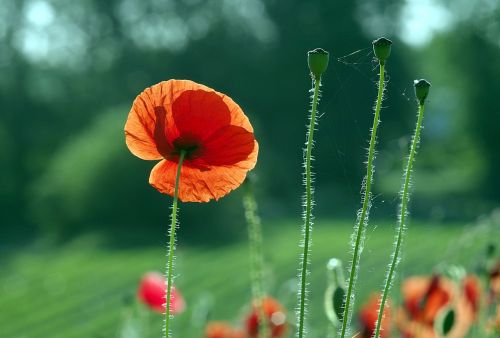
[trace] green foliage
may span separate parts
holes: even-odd
[[[80,134],[73,137],[60,149],[56,151],[44,174],[32,186],[32,209],[41,226],[65,233],[72,232],[83,223],[92,222],[95,227],[109,221],[109,213],[115,210],[128,213],[123,204],[135,198],[122,187],[130,186],[128,182],[133,178],[129,176],[131,172],[138,171],[133,162],[129,164],[125,145],[117,140],[123,140],[123,110],[117,109],[111,112],[99,115],[89,128]],[[127,207],[133,207],[131,202]]]
[[[57,236],[62,237],[90,230],[99,230],[109,234],[110,242],[119,245],[137,245],[151,243],[150,231],[162,229],[166,235],[170,197],[160,194],[149,185],[148,180],[150,171],[156,161],[144,162],[130,154],[125,145],[123,127],[127,108],[121,107],[97,116],[87,129],[71,138],[67,143],[55,152],[45,171],[36,182],[32,185],[30,195],[32,215],[42,229]],[[206,206],[195,204],[182,204],[183,224],[180,231],[189,231],[190,235],[180,239],[193,242],[202,241],[206,246],[232,239],[244,232],[243,212],[238,200],[240,196],[236,195],[222,203],[210,203]]]
[[[309,87],[303,53],[318,44],[331,51],[330,66],[335,70],[324,75],[325,91],[333,94],[324,103],[323,132],[317,135],[316,158],[318,215],[350,215],[355,205],[356,184],[363,176],[362,158],[367,136],[361,131],[369,128],[371,118],[366,112],[372,103],[364,98],[373,94],[372,51],[360,48],[368,45],[374,32],[380,29],[395,37],[400,33],[398,11],[403,4],[392,0],[380,2],[290,1],[269,2],[253,0],[240,7],[237,1],[188,1],[166,2],[135,0],[83,1],[73,2],[4,0],[0,12],[1,29],[0,76],[0,211],[4,223],[14,225],[3,231],[24,233],[42,223],[49,230],[62,207],[55,200],[46,212],[39,206],[39,194],[56,195],[69,194],[67,186],[58,186],[65,192],[57,193],[55,187],[36,188],[45,180],[63,181],[50,173],[62,150],[68,148],[78,136],[91,131],[102,112],[121,105],[124,109],[116,113],[116,128],[122,123],[134,97],[147,86],[168,78],[189,78],[209,85],[231,95],[252,119],[261,150],[257,169],[261,178],[262,212],[271,216],[301,211],[294,207],[301,193],[299,153],[302,147],[303,119],[297,108],[307,106],[307,99],[302,94]],[[402,158],[384,150],[402,149],[399,140],[405,138],[412,123],[411,104],[407,98],[411,95],[407,80],[418,73],[433,79],[434,94],[420,161],[422,168],[416,176],[415,207],[421,202],[428,204],[415,208],[415,215],[426,215],[438,208],[454,206],[449,215],[470,218],[499,200],[500,184],[497,127],[499,123],[495,100],[498,89],[498,49],[490,35],[498,10],[486,15],[468,15],[419,50],[398,42],[398,52],[391,56],[391,93],[386,100],[385,129],[380,139],[379,174],[376,193],[385,192],[383,167],[388,167],[388,184],[397,192]],[[116,172],[101,181],[103,195],[115,191],[113,203],[95,203],[99,209],[118,205],[111,221],[99,226],[121,222],[131,206],[115,197],[126,196],[140,202],[162,207],[169,204],[155,199],[144,184],[150,169],[146,163],[138,164],[123,155],[120,168],[127,168],[126,184],[107,185],[122,177]],[[234,235],[233,212],[240,200],[231,196],[229,201],[223,200],[224,218],[222,227]],[[48,25],[40,27],[26,16],[35,6],[44,7]],[[72,211],[62,210],[61,218],[68,219],[64,214],[88,214],[85,203],[67,202]],[[76,175],[69,185],[86,195],[89,188]],[[82,168],[112,172],[105,166],[84,163],[78,173],[87,178]],[[23,42],[33,34],[43,37],[39,46]],[[384,6],[385,20],[375,20],[374,10]],[[319,197],[337,195],[331,206],[320,202]],[[209,221],[215,214],[210,206],[200,206]],[[165,214],[152,211],[148,216],[163,221]],[[103,156],[99,149],[94,149],[96,158]],[[200,227],[199,238],[208,235]],[[471,30],[471,22],[481,33]],[[33,213],[26,213],[27,209],[39,209]],[[394,208],[387,208],[387,216]]]

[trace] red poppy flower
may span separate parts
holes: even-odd
[[[147,305],[153,310],[160,313],[165,313],[166,309],[166,280],[160,273],[154,272],[149,272],[142,277],[138,290],[138,297],[143,303]],[[181,294],[177,291],[175,287],[172,286],[170,304],[170,313],[175,314],[182,313],[185,308],[185,302]]]
[[[359,313],[359,318],[361,325],[361,330],[359,338],[371,338],[375,331],[378,315],[380,296],[379,294],[374,294],[370,297],[369,301],[362,306]],[[383,316],[380,334],[380,337],[385,338],[389,338],[391,329],[390,327],[391,323],[390,311],[389,309],[390,305],[388,301],[384,308],[384,316]]]
[[[470,304],[465,293],[460,291],[459,287],[449,280],[438,275],[430,277],[412,277],[405,280],[402,286],[403,300],[404,302],[403,307],[398,313],[397,319],[398,327],[405,338],[436,338],[438,337],[434,330],[434,323],[438,316],[449,307],[455,311],[455,320],[451,331],[447,334],[446,338],[464,338],[473,322],[473,317]]]
[[[245,334],[242,330],[231,327],[228,323],[222,322],[209,322],[205,329],[205,338],[245,338]]]
[[[150,184],[162,193],[173,195],[178,161],[181,151],[185,152],[185,159],[182,165],[179,192],[179,200],[187,202],[206,202],[212,199],[217,200],[239,186],[244,180],[247,172],[255,167],[258,151],[258,145],[254,137],[252,126],[240,107],[229,97],[203,85],[187,80],[169,80],[145,89],[134,101],[125,126],[126,143],[130,151],[139,158],[147,160],[162,160],[152,169],[149,180]]]
[[[403,286],[404,301],[405,307],[411,317],[415,320],[426,323],[432,324],[439,310],[449,303],[452,297],[452,287],[445,286],[442,280],[439,276],[435,275],[430,278],[417,279],[418,277],[413,278],[406,281]]]
[[[268,326],[269,333],[271,338],[275,338],[282,337],[286,330],[286,315],[284,307],[276,300],[272,298],[268,297],[263,299],[263,306],[264,312]],[[247,333],[249,337],[254,338],[258,337],[259,325],[259,310],[255,304],[253,304],[252,312],[248,316],[246,320],[246,325]]]

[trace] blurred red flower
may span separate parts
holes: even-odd
[[[376,326],[376,322],[378,317],[378,313],[381,295],[379,294],[371,294],[369,301],[362,306],[359,313],[359,319],[361,326],[361,331],[358,337],[361,338],[371,338],[374,333]],[[380,334],[380,337],[385,338],[390,338],[391,325],[390,304],[391,303],[387,302],[384,308],[384,316],[383,316]]]
[[[155,272],[149,272],[143,276],[140,282],[137,295],[139,299],[153,310],[160,313],[165,313],[166,309],[166,280],[162,274]],[[175,287],[172,287],[170,305],[170,314],[178,314],[183,312],[185,308],[185,302],[181,294],[177,291]]]
[[[463,290],[462,291],[465,298],[466,305],[470,307],[471,314],[474,319],[477,317],[481,303],[481,285],[479,280],[477,276],[471,275],[467,275],[464,279],[462,283]]]
[[[499,261],[498,259],[489,272],[489,283],[490,301],[494,303],[495,300],[500,301],[500,259]]]
[[[185,159],[182,165],[179,192],[179,200],[187,202],[206,202],[212,199],[217,200],[239,186],[244,181],[247,172],[255,167],[258,151],[258,145],[254,137],[252,126],[240,107],[229,97],[203,85],[187,80],[169,80],[149,87],[137,96],[129,113],[125,128],[126,143],[130,151],[139,158],[146,160],[162,160],[152,169],[149,180],[150,184],[162,193],[173,196],[176,172],[181,150],[186,152]]]
[[[263,307],[268,325],[269,338],[274,338],[283,337],[287,327],[286,322],[286,311],[282,305],[276,300],[270,297],[263,298]],[[248,336],[252,338],[258,337],[259,325],[260,318],[259,317],[259,310],[254,302],[251,313],[247,316],[246,323],[246,328]]]
[[[234,328],[227,323],[223,322],[211,322],[206,325],[205,331],[205,338],[245,338],[245,334],[242,330]]]
[[[435,321],[440,314],[449,307],[455,311],[455,318],[453,327],[446,337],[449,338],[460,338],[465,336],[474,320],[474,313],[472,310],[475,303],[475,290],[470,292],[475,287],[471,287],[471,281],[466,281],[470,293],[467,296],[467,291],[462,290],[450,280],[438,275],[434,275],[430,277],[417,276],[408,278],[402,283],[403,305],[397,314],[397,326],[405,338],[437,338],[434,328]]]

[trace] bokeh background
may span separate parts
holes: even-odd
[[[382,35],[394,40],[393,52],[387,66],[388,81],[381,121],[372,217],[387,229],[386,238],[390,241],[403,162],[417,114],[412,80],[423,77],[433,82],[426,112],[422,142],[415,169],[411,216],[419,221],[430,238],[437,227],[443,239],[461,233],[464,225],[487,219],[500,204],[500,140],[498,130],[500,123],[500,3],[495,0],[402,0],[312,1],[280,0],[164,0],[1,0],[0,15],[0,292],[7,297],[0,309],[0,337],[56,337],[56,326],[35,330],[69,312],[82,320],[80,297],[90,304],[100,298],[103,313],[113,312],[105,323],[87,324],[87,331],[73,324],[61,337],[111,337],[121,324],[119,298],[133,291],[142,269],[161,269],[171,198],[157,193],[146,181],[153,164],[131,156],[124,143],[123,127],[133,99],[145,88],[167,78],[190,79],[222,91],[239,103],[252,121],[260,147],[256,192],[265,226],[278,240],[285,231],[294,247],[299,235],[302,190],[302,158],[311,83],[306,64],[306,51],[320,46],[331,52],[330,66],[324,77],[315,155],[317,219],[344,224],[345,237],[335,237],[331,242],[344,244],[324,256],[347,255],[349,229],[359,205],[359,193],[376,89],[377,72],[370,41]],[[241,192],[237,191],[217,203],[181,205],[180,251],[185,248],[195,270],[200,257],[228,247],[246,252]],[[54,304],[60,296],[66,306],[24,326],[31,302],[46,294],[34,311],[43,312],[47,302]],[[110,284],[108,291],[99,289],[102,272],[120,262],[124,271],[128,261],[139,261],[124,274],[112,274],[121,284]],[[7,311],[20,318],[14,328],[5,325],[12,320]],[[88,289],[78,289],[84,275],[90,278]],[[296,268],[294,255],[288,265],[291,279]],[[97,309],[86,314],[85,323],[92,322]],[[433,267],[440,258],[429,257],[426,267]],[[82,262],[101,260],[100,268]],[[103,295],[113,294],[111,303],[103,302]],[[248,289],[238,291],[244,304]],[[66,277],[73,272],[74,289]],[[205,288],[214,294],[215,281]],[[39,280],[51,269],[50,280]],[[46,287],[57,290],[47,297]],[[380,267],[385,266],[385,256],[381,255]],[[489,239],[498,242],[497,231]],[[33,283],[43,288],[33,292]],[[234,313],[232,307],[219,313]],[[189,279],[188,268],[181,278]]]

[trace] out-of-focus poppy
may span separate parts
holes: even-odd
[[[471,315],[474,319],[477,317],[481,303],[481,293],[482,293],[479,279],[473,275],[469,275],[464,278],[462,285],[462,290],[464,297],[465,304],[470,308]]]
[[[496,306],[496,313],[493,317],[488,320],[486,327],[486,331],[491,337],[496,337],[500,335],[500,304]],[[494,336],[494,334],[497,334],[497,336]]]
[[[258,153],[258,145],[254,137],[252,126],[240,107],[229,97],[203,85],[187,80],[169,80],[157,84],[144,90],[135,100],[129,114],[125,127],[126,143],[131,152],[138,157],[145,160],[162,160],[152,169],[149,180],[150,184],[162,193],[173,196],[174,192],[176,171],[181,152],[185,151],[185,159],[182,165],[179,192],[179,200],[187,202],[206,202],[212,199],[218,199],[239,186],[244,180],[247,172],[255,166]]]
[[[453,326],[446,336],[448,338],[460,338],[466,335],[473,321],[473,317],[470,304],[465,293],[460,291],[459,287],[449,280],[438,275],[434,275],[430,277],[417,276],[408,278],[402,283],[403,305],[397,314],[397,326],[405,338],[438,338],[434,326],[436,320],[449,308],[454,314]]]
[[[489,272],[489,293],[490,293],[489,297],[491,302],[498,301],[500,301],[500,260],[496,260],[498,261],[494,264]]]
[[[166,280],[160,273],[154,272],[149,272],[143,276],[140,282],[138,290],[138,297],[143,303],[147,305],[153,310],[160,313],[165,313],[166,309]],[[170,304],[170,314],[178,314],[183,312],[185,308],[185,302],[182,296],[175,287],[172,286]]]
[[[371,338],[375,332],[376,324],[380,302],[380,294],[372,294],[368,302],[363,305],[360,310],[359,315],[359,320],[361,325],[361,329],[360,334],[356,337],[363,338]],[[381,326],[380,337],[385,338],[389,338],[391,329],[390,303],[388,301],[384,308],[384,313]]]
[[[233,327],[229,324],[225,322],[211,322],[206,325],[205,331],[205,338],[245,338],[245,334],[242,330]]]
[[[276,338],[283,337],[287,327],[286,320],[286,310],[278,301],[270,297],[263,298],[262,304],[266,321],[268,325],[269,338]],[[246,328],[248,336],[252,338],[258,337],[260,320],[259,315],[259,310],[254,302],[251,313],[247,316],[246,323]]]

